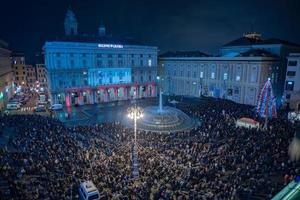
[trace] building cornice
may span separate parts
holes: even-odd
[[[271,61],[279,61],[279,59],[274,57],[159,57],[158,59],[162,61],[209,61],[242,61],[246,62],[253,61],[260,61],[264,62]]]

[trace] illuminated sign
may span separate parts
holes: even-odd
[[[117,44],[98,44],[98,47],[101,48],[123,48],[123,45]]]

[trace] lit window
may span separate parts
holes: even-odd
[[[148,66],[151,67],[152,65],[152,60],[150,58],[148,61]]]
[[[213,71],[211,74],[211,79],[215,79],[215,73]]]
[[[291,91],[293,91],[294,85],[294,81],[286,81],[286,90]]]
[[[200,74],[200,78],[203,78],[204,74],[201,70]]]
[[[224,80],[226,80],[228,79],[228,74],[226,73],[224,73],[224,78],[223,76]]]
[[[236,76],[236,81],[240,81],[240,76]]]

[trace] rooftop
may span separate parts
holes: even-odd
[[[239,54],[235,57],[279,57],[265,50],[259,49],[251,49],[247,51]]]
[[[292,46],[296,46],[300,47],[300,44],[295,43],[284,40],[279,39],[275,38],[266,39],[262,39],[261,35],[257,34],[246,34],[242,37],[237,39],[223,45],[223,47],[238,46],[257,45],[263,45],[280,44]]]
[[[57,38],[48,41],[70,42],[74,42],[91,43],[95,43],[112,44],[131,45],[139,45],[143,46],[144,44],[137,41],[131,38],[125,38],[109,36],[107,35],[103,36],[85,35],[73,35],[69,36],[65,36]]]
[[[208,55],[202,52],[198,51],[179,51],[171,52],[173,51],[169,51],[167,52],[166,52],[160,55],[159,57],[208,57]]]

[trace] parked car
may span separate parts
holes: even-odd
[[[37,112],[45,112],[46,111],[45,107],[35,107],[34,111]]]
[[[20,105],[17,103],[8,103],[6,107],[7,110],[15,110],[20,109]]]
[[[50,109],[53,110],[59,110],[63,109],[63,105],[61,104],[54,104],[50,106]]]

